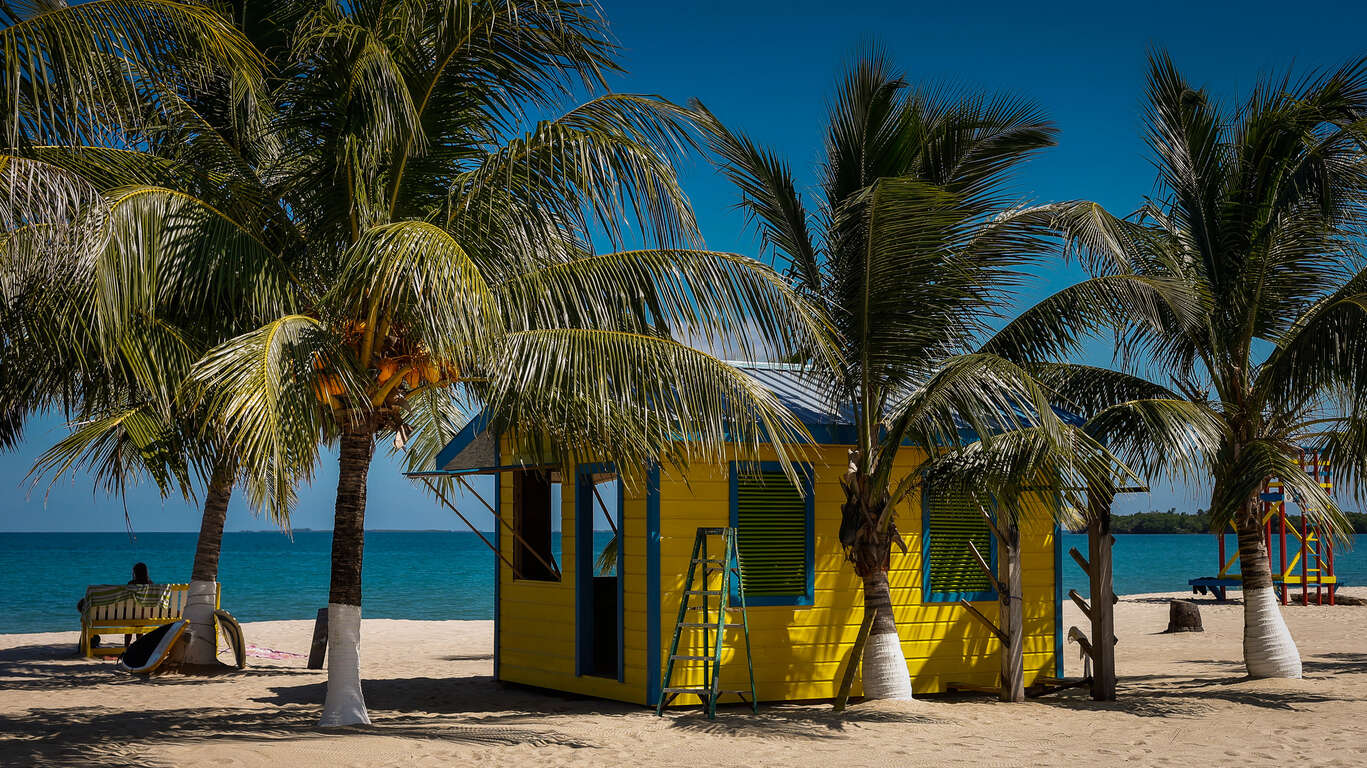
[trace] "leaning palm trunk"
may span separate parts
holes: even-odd
[[[191,666],[207,666],[217,663],[215,616],[217,588],[216,582],[223,530],[233,486],[233,471],[230,465],[222,464],[215,469],[207,487],[204,508],[184,614],[185,620],[189,623],[188,642],[183,660],[184,664]]]
[[[1256,502],[1250,502],[1236,521],[1240,564],[1244,597],[1244,626],[1243,641],[1245,662],[1249,676],[1255,678],[1301,678],[1302,665],[1298,650],[1280,612],[1274,592],[1268,553],[1263,535],[1263,527]]]
[[[367,478],[374,447],[373,430],[359,426],[349,426],[342,434],[340,442],[339,475],[334,524],[331,561],[331,580],[328,610],[328,672],[327,693],[320,726],[336,726],[370,723],[361,687],[359,653],[361,621],[361,586]]]
[[[884,504],[872,502],[859,493],[859,488],[867,488],[868,479],[851,472],[846,487],[847,499],[842,511],[842,539],[848,538],[848,531],[857,520],[857,529],[850,552],[856,572],[863,582],[866,619],[870,625],[861,660],[864,697],[870,699],[913,699],[913,692],[908,669],[893,613],[888,576],[891,542],[890,533],[880,529],[879,521]]]
[[[862,658],[864,697],[871,699],[913,699],[913,693],[907,665],[893,615],[887,570],[880,570],[863,577],[865,611],[873,615]]]

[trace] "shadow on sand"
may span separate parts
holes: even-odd
[[[819,707],[796,705],[761,704],[759,714],[753,714],[747,705],[719,706],[717,719],[709,721],[701,710],[665,714],[672,728],[720,736],[735,736],[787,740],[799,739],[810,740],[848,738],[847,726],[869,723],[916,725],[944,724],[950,721],[909,712],[867,709],[858,707],[837,713],[826,704]]]
[[[221,743],[237,740],[286,740],[314,738],[322,733],[316,726],[317,707],[242,710],[238,709],[182,709],[146,711],[134,714],[117,708],[29,709],[22,717],[0,716],[0,732],[19,736],[6,745],[6,759],[17,765],[111,765],[150,766],[167,764],[147,755],[156,753],[157,744],[182,743],[197,739]],[[396,715],[374,711],[375,725],[347,730],[391,737],[429,739],[490,746],[507,746],[525,744],[588,747],[592,744],[543,730],[447,723],[431,717]]]

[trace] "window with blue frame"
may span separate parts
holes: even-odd
[[[934,494],[927,492],[923,497],[922,515],[923,523],[923,602],[955,602],[961,599],[976,600],[995,600],[997,596],[991,581],[976,561],[969,546],[970,541],[988,561],[990,567],[996,569],[996,548],[994,538],[975,501],[965,495]]]
[[[803,487],[794,484],[777,463],[745,464],[733,463],[731,469],[731,524],[735,529],[747,605],[811,605],[814,574],[814,548],[812,474],[810,465],[798,465]]]

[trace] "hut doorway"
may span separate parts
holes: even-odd
[[[624,661],[623,563],[625,547],[620,533],[622,529],[622,485],[614,467],[609,464],[581,464],[576,475],[575,513],[577,649],[578,674],[623,679]]]

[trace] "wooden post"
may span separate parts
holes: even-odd
[[[328,631],[328,608],[318,609],[307,666],[308,669],[322,669],[327,649]]]
[[[1117,682],[1115,664],[1114,606],[1117,600],[1113,591],[1112,570],[1112,548],[1114,539],[1110,531],[1112,494],[1093,488],[1088,491],[1088,511],[1089,583],[1091,614],[1091,637],[1093,669],[1091,695],[1094,701],[1115,701]]]
[[[845,711],[856,672],[859,667],[863,650],[866,644],[875,613],[866,610],[855,643],[850,652],[850,656],[840,684],[834,704],[835,711]]]
[[[1023,635],[1022,572],[1019,528],[1017,522],[1013,520],[999,526],[1006,543],[1004,549],[1006,573],[1005,583],[1007,590],[999,594],[1001,604],[999,621],[1005,625],[1001,628],[1008,638],[1002,653],[1002,685],[1000,696],[1002,701],[1025,702],[1023,652]]]

